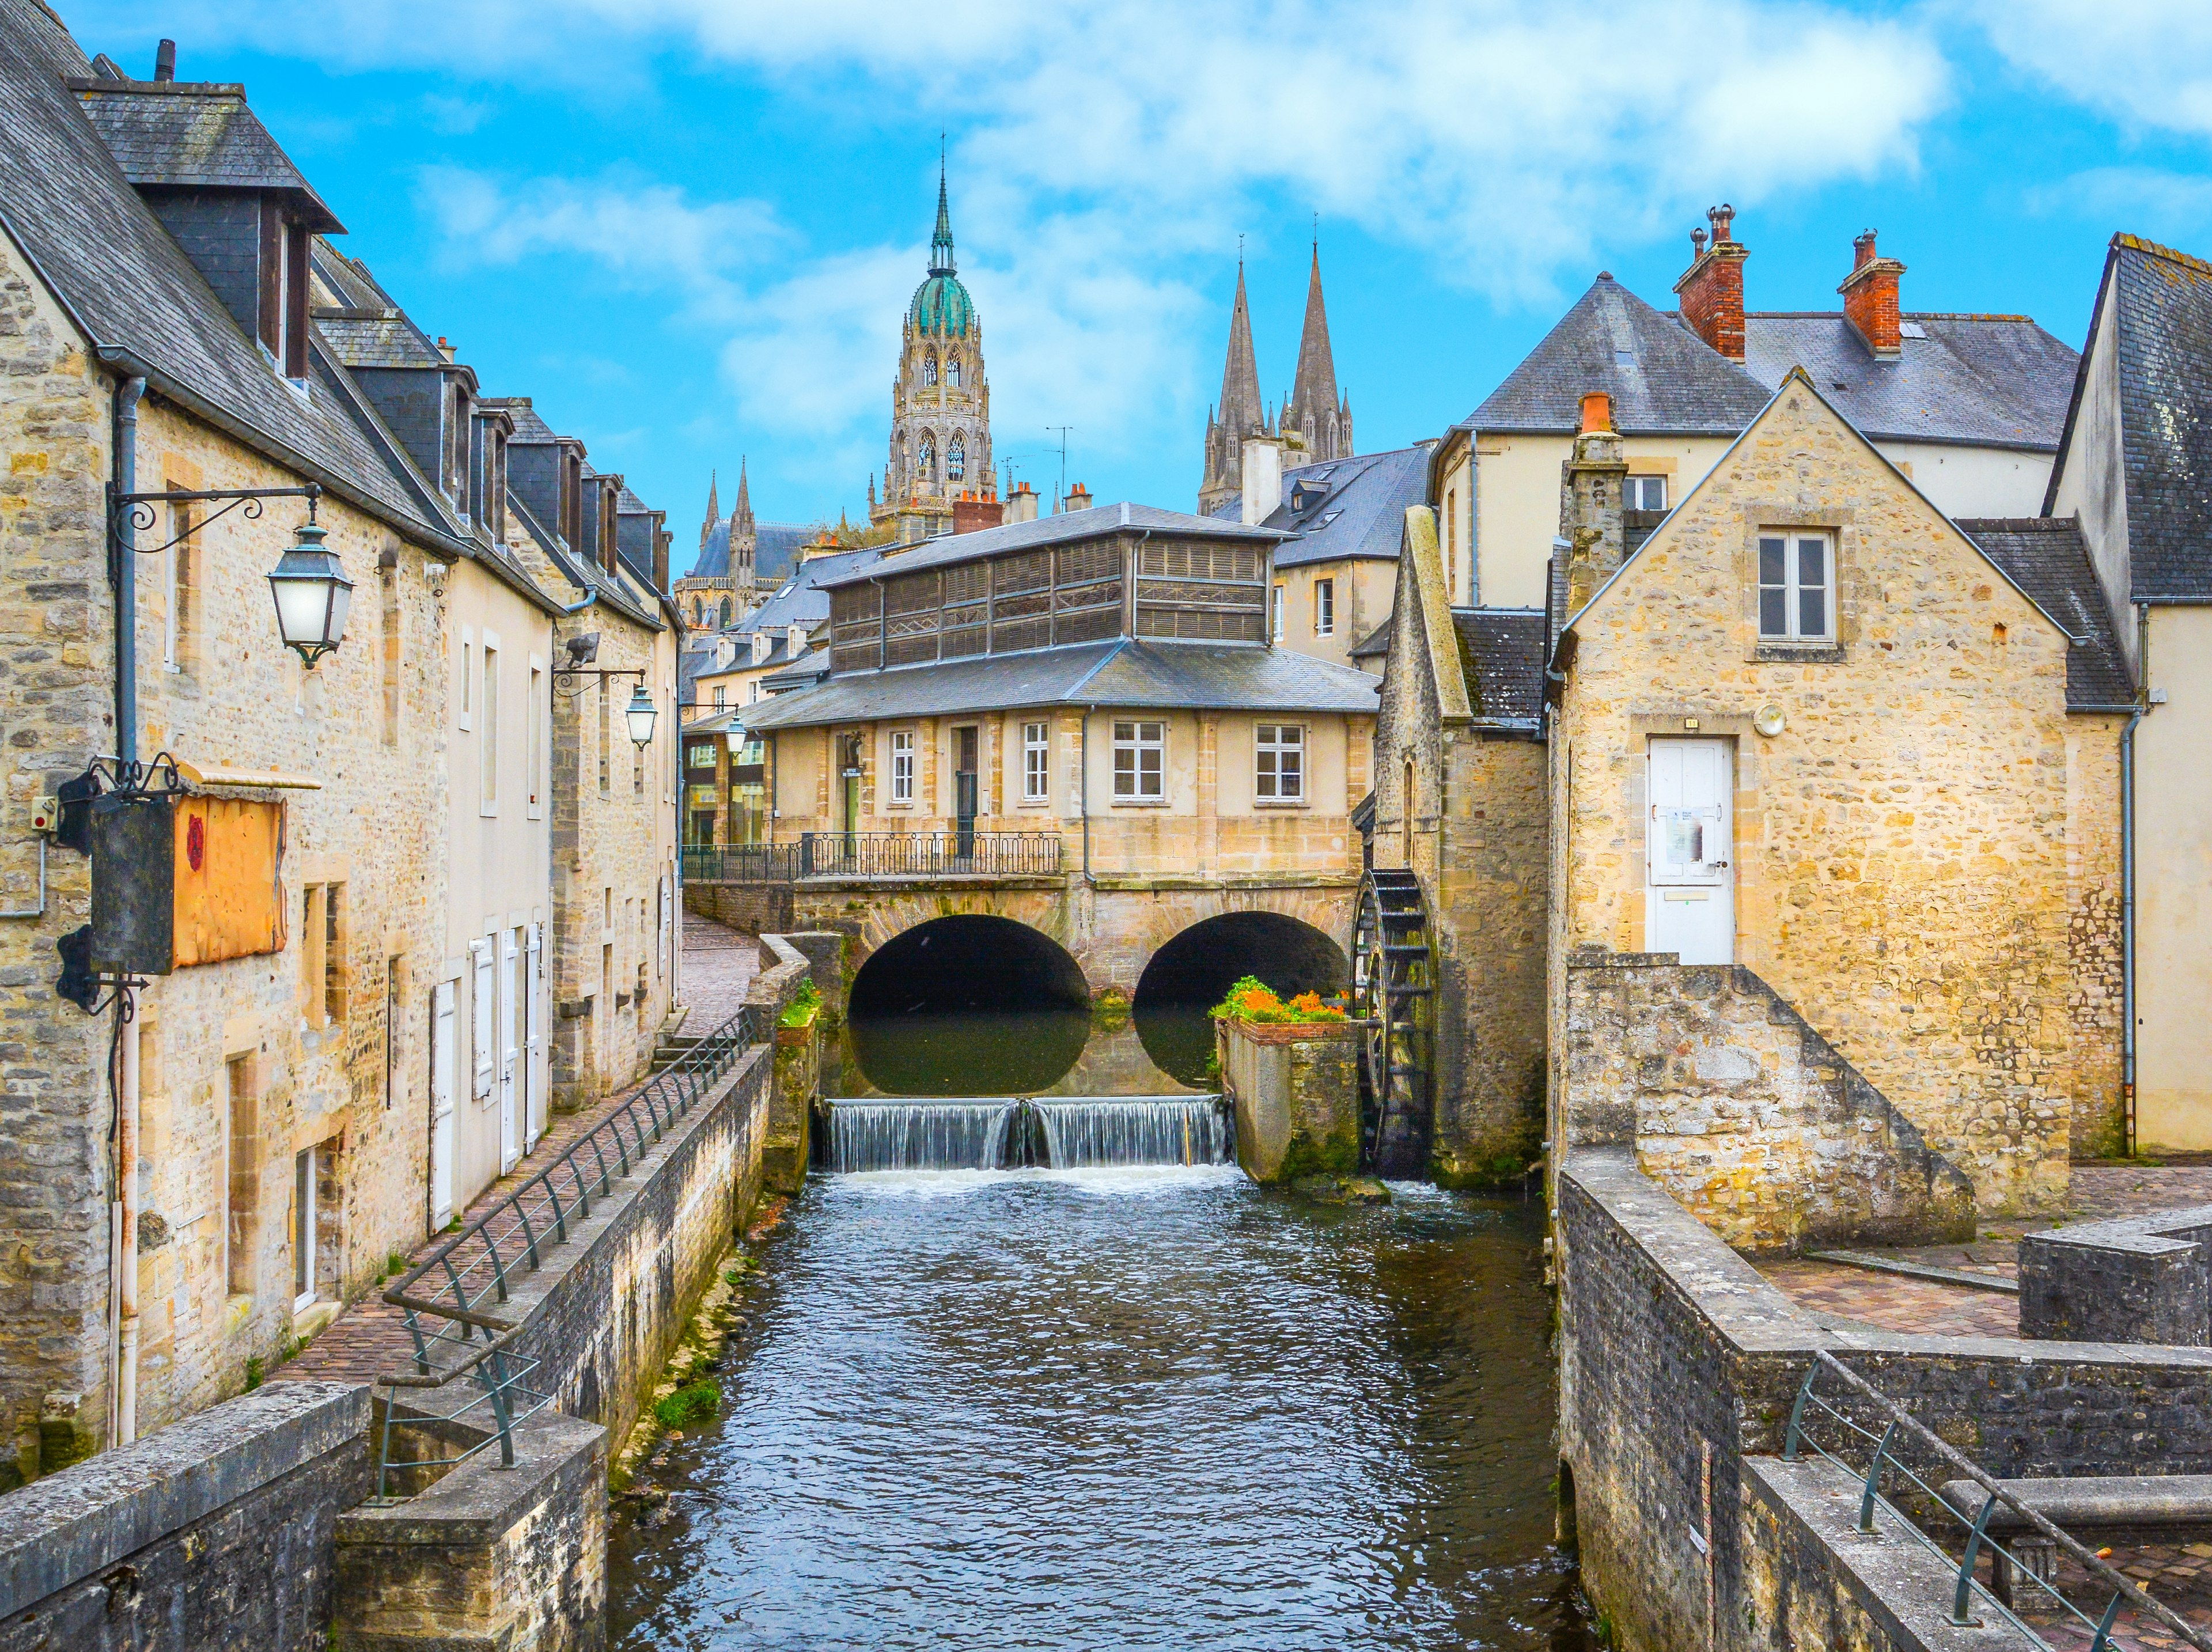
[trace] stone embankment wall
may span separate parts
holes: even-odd
[[[2023,1336],[2199,1346],[2212,1344],[2212,1206],[2200,1206],[2081,1224],[2024,1236],[2020,1247],[2021,1325]]]
[[[1214,1023],[1223,1085],[1236,1108],[1237,1159],[1248,1175],[1262,1183],[1318,1175],[1348,1175],[1358,1169],[1358,1042],[1367,1023],[1360,1022],[1269,1024],[1222,1019]]]
[[[1840,1529],[1856,1511],[1851,1487],[1831,1469],[1780,1461],[1793,1400],[1819,1349],[1830,1351],[1988,1472],[1999,1476],[2197,1473],[2212,1472],[2212,1350],[1834,1332],[1799,1310],[1616,1148],[1574,1149],[1559,1169],[1554,1218],[1559,1284],[1561,1487],[1579,1546],[1584,1585],[1628,1652],[1687,1647],[1765,1652],[1778,1645],[1906,1649],[1955,1645],[1939,1631],[1949,1597],[1943,1578],[1878,1561]],[[1828,1502],[1845,1510],[1841,1523],[1820,1510]]]
[[[793,893],[790,884],[769,883],[750,884],[688,881],[684,885],[684,910],[713,920],[744,934],[757,935],[790,929],[793,912]]]
[[[1962,1172],[1928,1148],[1917,1128],[1801,1017],[1747,968],[1678,966],[1674,955],[1580,953],[1569,957],[1561,1095],[1569,1144],[1634,1147],[1638,1165],[1729,1245],[1753,1253],[1848,1242],[1908,1244],[1972,1239],[1975,1230],[1974,1192]]]

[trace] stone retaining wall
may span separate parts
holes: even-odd
[[[686,912],[709,918],[749,936],[785,931],[792,926],[793,905],[792,887],[787,884],[744,884],[688,881],[684,886],[684,902]]]
[[[1214,1022],[1222,1083],[1236,1109],[1237,1161],[1255,1181],[1271,1182],[1316,1175],[1350,1175],[1358,1169],[1358,1041],[1366,1023],[1267,1024],[1221,1019]]]
[[[2197,1345],[2212,1343],[2212,1206],[2103,1221],[2024,1236],[2020,1247],[2021,1325],[2024,1336],[2087,1338],[2116,1342]]]

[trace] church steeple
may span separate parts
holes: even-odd
[[[1258,383],[1243,261],[1240,257],[1220,399],[1206,428],[1205,471],[1199,498],[1201,514],[1241,495],[1242,446],[1248,434],[1269,433],[1270,422]]]
[[[750,503],[746,460],[741,456],[740,477],[738,492],[732,515],[732,533],[737,531],[753,532],[755,526],[752,510]]]
[[[1316,241],[1314,246],[1304,319],[1292,392],[1283,417],[1284,430],[1298,434],[1305,444],[1304,463],[1325,462],[1351,455],[1353,450],[1348,399],[1340,400],[1324,302]]]
[[[956,273],[953,240],[950,224],[945,159],[940,155],[940,186],[929,272],[933,276],[951,276]]]
[[[710,471],[710,492],[700,534],[700,550],[703,552],[708,539],[720,519],[717,488],[718,474]]]

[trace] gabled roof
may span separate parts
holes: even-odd
[[[366,266],[349,258],[319,236],[312,248],[313,276],[332,302],[317,305],[312,314],[318,333],[348,368],[441,368],[449,365],[441,352],[375,281]]]
[[[1451,619],[1461,645],[1463,668],[1472,671],[1468,697],[1474,715],[1480,720],[1533,725],[1540,719],[1543,706],[1547,617],[1542,610],[1518,609],[1453,608]]]
[[[797,564],[797,550],[813,538],[818,529],[806,525],[757,521],[755,531],[755,581],[764,584],[783,577]],[[731,573],[729,563],[731,517],[720,517],[708,527],[706,539],[688,576],[693,578],[726,578]]]
[[[1613,396],[1615,428],[1627,434],[1664,434],[1735,435],[1755,417],[1769,398],[1769,388],[1684,328],[1675,316],[1656,310],[1607,275],[1602,275],[1461,427],[1481,431],[1571,434],[1580,428],[1581,399],[1587,392],[1606,391]]]
[[[1279,568],[1357,558],[1395,561],[1402,537],[1404,509],[1426,502],[1428,449],[1422,446],[1299,467],[1284,473],[1284,501],[1261,525],[1291,535],[1275,551],[1274,564]],[[1302,495],[1304,508],[1292,508]]]
[[[1364,672],[1279,649],[1237,645],[1123,640],[833,676],[819,684],[747,708],[748,726],[764,729],[1058,705],[1096,705],[1103,708],[1371,713],[1376,708],[1376,678]]]
[[[2113,236],[2087,337],[2097,339],[2106,305],[2117,306],[2113,329],[2126,513],[2130,601],[2212,601],[2212,264],[2134,235]],[[2075,380],[2058,465],[2054,467],[2044,508],[2051,511],[2071,449],[2094,352],[2084,352]]]
[[[155,387],[191,412],[410,536],[450,552],[466,554],[449,524],[423,504],[390,453],[380,449],[361,421],[342,367],[319,347],[313,352],[315,375],[305,394],[280,377],[127,179],[64,78],[88,76],[91,64],[51,14],[31,0],[0,0],[0,228],[20,245],[112,372],[143,372]]]
[[[125,175],[133,185],[288,191],[295,197],[310,228],[325,233],[343,233],[343,227],[249,107],[242,84],[120,81],[94,76],[72,77],[70,83]]]
[[[2054,452],[2059,440],[2078,360],[2073,350],[2026,316],[1905,313],[1900,354],[1894,359],[1876,358],[1855,327],[1839,313],[1749,313],[1745,319],[1746,368],[1768,388],[1778,387],[1791,367],[1802,365],[1834,407],[1859,430],[1875,439],[1966,444]]]
[[[919,568],[942,566],[1001,553],[1100,537],[1126,529],[1170,536],[1247,539],[1271,544],[1288,537],[1279,530],[1202,517],[1145,505],[1124,502],[1053,514],[1031,521],[931,539],[911,550],[892,552],[882,571],[887,577]],[[826,587],[857,582],[869,575],[860,573],[819,581]]]
[[[2087,640],[2070,647],[2068,656],[2068,705],[2074,711],[2131,708],[2135,691],[2104,595],[2075,519],[1961,519],[1955,524],[2041,607],[2074,636]]]

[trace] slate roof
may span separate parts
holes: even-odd
[[[1486,431],[1571,434],[1580,428],[1581,398],[1588,392],[1606,391],[1613,397],[1615,426],[1623,433],[1734,435],[1749,424],[1769,400],[1769,389],[1683,327],[1675,315],[1658,311],[1607,276],[1601,276],[1529,354],[1458,428]]]
[[[1875,356],[1856,329],[1839,313],[1750,313],[1746,314],[1746,368],[1769,390],[1777,389],[1793,366],[1802,366],[1837,410],[1863,434],[1881,440],[1956,443],[2056,452],[2078,361],[2075,352],[2026,316],[1906,313],[1900,355],[1887,361]]]
[[[968,561],[982,556],[1093,538],[1127,528],[1164,535],[1277,541],[1287,537],[1277,529],[1221,520],[1125,501],[1042,517],[1035,520],[928,540],[911,550],[894,552],[888,559],[897,573]],[[857,582],[861,574],[821,581],[826,586]]]
[[[1452,622],[1459,637],[1462,665],[1468,675],[1468,700],[1478,718],[1532,724],[1540,720],[1543,700],[1547,626],[1544,610],[1530,609],[1453,609]]]
[[[313,379],[304,396],[277,374],[122,173],[64,78],[87,76],[91,65],[61,26],[33,0],[0,0],[0,222],[23,246],[80,326],[117,367],[143,367],[158,389],[291,469],[325,485],[410,536],[463,552],[453,524],[416,492],[404,462],[380,446],[340,363],[319,345],[313,353]]]
[[[2073,635],[2088,640],[2069,648],[2068,655],[2068,705],[2074,711],[2127,708],[2134,701],[2134,689],[2105,598],[2075,519],[1961,519],[1955,523],[2033,600]]]
[[[318,237],[312,252],[312,276],[330,302],[318,302],[313,312],[314,325],[325,342],[349,367],[436,368],[445,365],[444,358],[429,339],[374,280],[367,268]]]
[[[798,564],[798,549],[813,539],[818,528],[800,524],[756,522],[755,575],[757,583],[764,584],[783,578]],[[709,525],[705,541],[687,578],[728,578],[730,519],[725,516]]]
[[[1363,640],[1356,641],[1349,652],[1352,659],[1387,658],[1390,647],[1393,621],[1387,617]]]
[[[748,708],[750,726],[764,729],[1064,704],[1132,708],[1196,708],[1372,713],[1377,705],[1376,679],[1370,674],[1280,649],[1234,645],[1124,640],[832,676],[819,684]]]
[[[1352,558],[1396,561],[1404,530],[1404,510],[1426,502],[1428,446],[1423,446],[1301,466],[1284,473],[1284,501],[1261,525],[1291,533],[1275,550],[1274,565],[1278,569]],[[1304,508],[1292,507],[1304,495]]]
[[[325,233],[343,233],[343,227],[248,106],[243,86],[235,84],[141,82],[72,77],[72,87],[125,177],[135,185],[286,191],[299,197],[310,228]]]
[[[2132,235],[2113,236],[2088,337],[2097,337],[2106,304],[2117,304],[2114,327],[2131,601],[2212,601],[2212,264]],[[2084,355],[2067,416],[2068,461],[2090,364]],[[2055,468],[2044,509],[2051,510],[2061,477]]]

